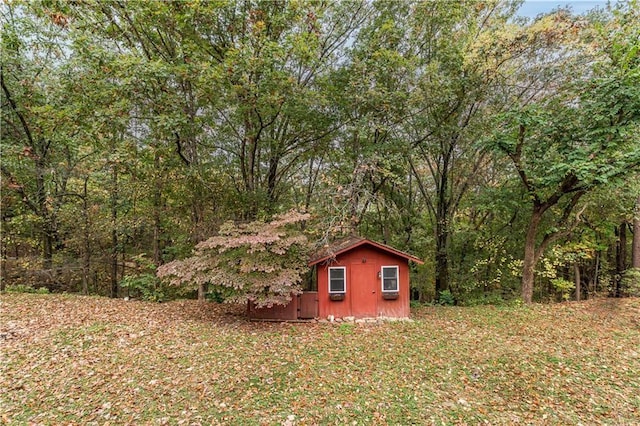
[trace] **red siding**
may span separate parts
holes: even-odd
[[[350,316],[361,317],[409,317],[409,272],[407,259],[392,254],[371,246],[361,246],[337,256],[336,262],[326,265],[317,264],[318,283],[319,317],[325,318],[331,315],[337,318]],[[328,267],[341,266],[346,267],[346,292],[344,300],[338,301],[330,301],[328,289]],[[381,280],[378,276],[382,266],[398,266],[399,272],[399,297],[394,300],[387,300],[383,299]]]
[[[264,319],[294,320],[314,316],[325,318],[332,314],[335,318],[354,317],[358,318],[371,317],[392,317],[401,318],[410,316],[409,298],[410,292],[408,258],[400,252],[395,252],[379,244],[365,243],[344,251],[337,255],[335,261],[325,264],[324,261],[316,263],[318,293],[306,292],[300,297],[295,296],[287,306],[276,306],[266,309],[257,309],[249,303],[249,318]],[[346,292],[343,300],[330,300],[328,285],[328,267],[345,266]],[[399,292],[397,299],[387,300],[383,298],[382,283],[379,275],[383,266],[398,266]]]
[[[275,305],[270,308],[257,308],[251,303],[248,304],[249,317],[255,319],[269,319],[290,320],[294,320],[298,319],[298,297],[294,295],[291,301],[287,306]]]
[[[297,320],[298,319],[312,319],[318,317],[318,296],[317,292],[306,291],[299,295],[292,295],[292,299],[286,306],[276,305],[270,308],[257,308],[251,303],[248,304],[248,312],[249,318],[256,319]]]
[[[312,319],[318,317],[318,296],[317,292],[313,291],[304,291],[299,297],[299,305],[298,309],[299,313],[299,318],[304,319]]]

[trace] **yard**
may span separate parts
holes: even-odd
[[[270,424],[278,425],[349,424],[631,424],[640,422],[640,299],[598,299],[585,302],[550,305],[463,308],[425,307],[412,310],[413,322],[373,324],[285,323],[248,323],[239,307],[183,301],[160,304],[68,295],[1,294],[0,300],[0,423],[17,424]]]

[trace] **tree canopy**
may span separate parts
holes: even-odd
[[[637,207],[640,158],[640,17],[636,0],[577,16],[562,8],[530,20],[517,16],[519,2],[258,1],[193,1],[66,2],[50,0],[3,3],[1,91],[3,285],[45,285],[52,290],[81,291],[118,296],[126,293],[120,284],[142,276],[152,292],[167,284],[150,276],[155,268],[204,298],[208,286],[262,305],[282,302],[298,290],[306,266],[302,235],[317,246],[353,232],[409,251],[429,261],[412,271],[415,297],[429,301],[448,291],[462,304],[521,297],[527,302],[602,293],[629,294],[623,275],[638,256]],[[291,210],[303,213],[284,231],[277,217]],[[554,285],[560,281],[578,284],[569,290]]]

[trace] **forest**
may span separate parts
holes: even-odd
[[[280,248],[300,272],[305,252],[352,233],[399,248],[424,260],[424,265],[412,266],[412,298],[420,302],[438,301],[468,305],[520,300],[526,303],[584,299],[600,295],[640,295],[640,4],[633,0],[578,16],[565,8],[531,19],[518,16],[519,1],[351,1],[293,0],[75,1],[5,1],[2,6],[1,105],[1,290],[68,292],[157,300],[181,297],[224,299],[233,286],[222,288],[202,280],[177,286],[155,274],[164,265],[199,266],[183,261],[213,237],[218,247],[244,232],[269,232],[274,223],[287,225],[288,244]],[[289,284],[305,285],[302,271]]]

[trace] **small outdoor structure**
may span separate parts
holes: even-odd
[[[410,315],[409,297],[410,293],[409,262],[423,263],[420,259],[386,245],[363,238],[352,236],[338,241],[314,254],[309,261],[309,266],[315,268],[317,291],[304,291],[301,295],[293,296],[292,301],[286,306],[275,306],[271,308],[257,309],[249,304],[248,308],[249,318],[257,319],[292,320],[334,317],[374,318],[379,317],[404,318]]]

